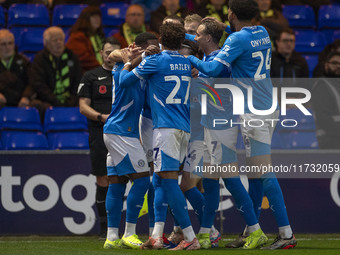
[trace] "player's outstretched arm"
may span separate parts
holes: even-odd
[[[218,76],[222,71],[225,67],[226,68],[223,64],[215,60],[214,60],[210,62],[204,62],[195,57],[190,55],[190,56],[187,57],[193,66],[193,67],[197,69],[201,72],[211,77],[218,77]]]

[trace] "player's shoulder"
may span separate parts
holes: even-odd
[[[124,63],[122,62],[116,62],[112,69],[112,73],[120,72],[123,68],[124,67]]]

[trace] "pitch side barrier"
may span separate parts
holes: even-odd
[[[99,233],[99,227],[95,207],[95,177],[90,174],[90,157],[88,151],[0,151],[0,195],[1,199],[0,208],[0,235],[93,235]],[[340,174],[335,165],[340,163],[339,158],[340,151],[306,150],[272,150],[273,165],[288,166],[295,171],[294,175],[284,175],[280,177],[280,171],[276,173],[279,178],[292,227],[296,233],[339,233],[340,219],[340,185],[339,180]],[[229,193],[224,187],[221,191],[220,211],[217,215],[215,225],[225,233],[239,233],[245,225],[233,202]],[[276,231],[274,219],[266,198],[264,197],[262,217],[261,224],[265,232],[272,233]],[[148,234],[148,218],[145,214],[139,220],[137,226],[137,233]],[[245,152],[241,150],[238,154],[239,166],[245,166]],[[196,230],[200,227],[194,212],[190,209],[190,214],[193,225]],[[172,219],[169,215],[165,231],[170,232],[172,228]],[[246,188],[248,188],[247,177],[242,173],[241,179]],[[125,213],[123,213],[122,223],[125,219]],[[121,233],[123,233],[123,224],[121,224]],[[322,172],[326,167],[327,173]],[[124,202],[124,211],[127,206]]]

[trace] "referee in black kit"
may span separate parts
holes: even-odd
[[[107,222],[105,203],[109,183],[106,175],[107,171],[106,166],[107,150],[103,140],[103,126],[111,111],[112,103],[112,78],[111,71],[113,68],[115,63],[110,62],[108,58],[111,52],[117,49],[120,49],[120,42],[111,36],[104,41],[102,50],[101,51],[103,62],[102,66],[96,68],[85,73],[81,80],[78,88],[78,92],[80,112],[88,118],[89,141],[91,164],[91,174],[96,175],[96,205],[98,212],[100,223],[100,239],[106,240]]]

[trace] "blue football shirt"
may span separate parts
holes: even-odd
[[[144,104],[145,96],[145,82],[141,81],[136,82],[135,86],[122,87],[120,83],[120,73],[124,65],[123,63],[119,63],[114,66],[112,71],[113,79],[113,88],[112,109],[110,114],[104,126],[104,133],[139,138],[139,118],[142,108]]]

